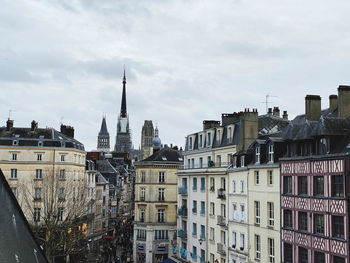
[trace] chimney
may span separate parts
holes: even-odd
[[[241,112],[240,115],[240,126],[239,135],[238,150],[246,150],[254,141],[257,138],[258,134],[258,114],[257,109],[254,109],[250,112],[249,110],[245,110],[245,112]]]
[[[283,117],[282,115],[283,119],[284,119],[288,120],[288,116],[287,111],[283,111]]]
[[[60,131],[60,132],[68,137],[73,138],[74,138],[74,127],[61,124]]]
[[[279,107],[274,107],[273,110],[273,116],[281,117],[280,116],[280,112]]]
[[[332,112],[338,107],[338,96],[336,95],[330,95],[329,98],[329,111]]]
[[[34,119],[31,123],[31,131],[35,131],[38,127],[38,124]]]
[[[211,128],[215,128],[220,126],[220,121],[212,120],[204,120],[203,123],[203,130],[206,130]]]
[[[222,126],[226,126],[227,125],[232,124],[239,121],[239,116],[235,111],[234,113],[230,114],[232,113],[222,113]]]
[[[307,95],[305,98],[305,111],[306,119],[312,121],[316,121],[320,119],[321,115],[321,97],[318,95]]]
[[[338,88],[338,117],[346,117],[344,118],[350,117],[350,86],[348,86],[340,85]]]
[[[268,108],[268,115],[272,115],[272,108]]]
[[[6,123],[6,130],[8,131],[13,128],[13,122],[15,121],[8,119]]]

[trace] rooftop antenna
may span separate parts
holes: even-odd
[[[12,110],[10,109],[9,108],[9,113],[8,118],[10,121],[11,115]]]
[[[261,103],[264,103],[266,107],[266,113],[268,113],[268,104],[272,102],[273,101],[269,101],[269,98],[276,97],[278,96],[269,95],[271,94],[266,94],[265,99],[265,101]]]
[[[60,125],[64,124],[63,123],[63,118],[65,117],[61,116]]]

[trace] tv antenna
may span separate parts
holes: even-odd
[[[12,110],[10,109],[9,108],[9,113],[8,118],[10,121],[11,115]]]
[[[269,100],[269,98],[277,97],[278,96],[269,95],[271,94],[266,94],[265,99],[265,101],[261,103],[264,103],[266,108],[266,113],[268,113],[268,104],[272,102],[272,101]]]

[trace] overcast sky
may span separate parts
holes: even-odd
[[[139,147],[143,121],[147,119],[158,125],[163,143],[183,145],[185,135],[202,130],[202,119],[220,119],[221,113],[239,111],[245,108],[258,108],[259,113],[265,114],[265,94],[272,94],[270,107],[279,106],[281,111],[287,110],[291,118],[304,112],[304,98],[306,94],[319,94],[322,98],[322,108],[328,107],[328,95],[336,93],[339,84],[350,84],[350,15],[350,1],[298,0],[289,1],[273,0],[197,0],[155,0],[151,1],[131,0],[2,0],[0,11],[0,109],[2,126],[6,122],[10,108],[15,127],[29,127],[32,120],[38,121],[40,127],[53,127],[58,129],[62,118],[64,123],[75,127],[75,137],[85,144],[87,150],[96,149],[96,139],[100,128],[102,115],[107,114],[107,124],[113,146],[115,142],[117,117],[120,111],[123,65],[125,64],[127,75],[127,104],[134,147]]]

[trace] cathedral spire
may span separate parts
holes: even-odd
[[[122,81],[123,85],[122,97],[121,108],[120,117],[126,118],[127,116],[126,99],[126,80],[125,69],[124,67],[124,72],[123,83]]]
[[[101,127],[99,134],[100,135],[107,135],[109,134],[107,129],[106,118],[104,115],[102,120]]]

